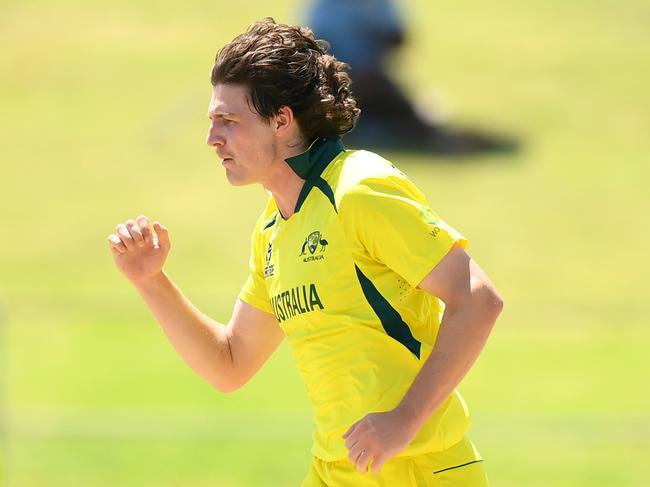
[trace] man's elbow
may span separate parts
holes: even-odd
[[[503,310],[504,302],[502,297],[498,291],[491,285],[484,285],[479,288],[479,292],[475,293],[477,305],[479,306],[484,314],[489,317],[492,326],[496,320]]]
[[[240,389],[242,385],[238,385],[226,384],[228,385],[214,383],[212,384],[220,393],[224,394],[228,394],[236,391]]]
[[[235,365],[230,337],[227,333],[225,343],[227,346],[222,349],[221,359],[218,364],[211,363],[209,376],[205,377],[208,382],[221,393],[226,394],[237,391],[248,381],[246,380]]]
[[[488,306],[495,311],[498,316],[503,310],[504,303],[503,299],[499,292],[494,288],[490,286],[488,301]]]
[[[220,377],[214,378],[208,380],[209,383],[220,392],[224,394],[228,394],[236,391],[240,389],[248,381],[244,380],[239,380],[236,378],[227,378]]]

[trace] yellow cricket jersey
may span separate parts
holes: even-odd
[[[306,181],[298,200],[295,214],[285,220],[271,197],[252,234],[251,273],[239,296],[243,301],[275,316],[287,336],[299,371],[306,385],[314,411],[316,425],[312,454],[326,461],[336,461],[348,457],[342,434],[354,423],[369,413],[393,410],[405,395],[434,345],[445,305],[439,299],[417,288],[422,279],[442,260],[456,242],[466,248],[467,240],[441,219],[429,206],[423,193],[390,162],[371,152],[345,150],[340,140],[317,139],[306,153],[287,159],[287,163]],[[411,444],[399,457],[443,450],[461,440],[470,425],[467,408],[461,396],[455,391],[424,426]]]

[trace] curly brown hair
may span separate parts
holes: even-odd
[[[268,121],[285,105],[291,108],[306,141],[312,141],[318,137],[336,138],[352,130],[358,118],[360,111],[350,89],[351,81],[346,71],[350,67],[328,53],[329,45],[326,41],[317,39],[309,28],[276,23],[272,18],[266,18],[251,25],[248,29],[222,48],[217,54],[211,75],[211,84],[241,84],[249,87],[250,103],[263,120]]]

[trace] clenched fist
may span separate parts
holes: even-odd
[[[171,247],[167,228],[155,220],[151,227],[146,216],[141,215],[135,220],[129,219],[125,224],[118,224],[114,233],[109,235],[108,239],[115,262],[118,268],[131,282],[135,283],[160,274]]]

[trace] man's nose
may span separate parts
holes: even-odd
[[[209,128],[206,140],[207,145],[211,147],[220,147],[225,144],[225,140],[221,134],[219,133],[218,129],[214,123]]]

